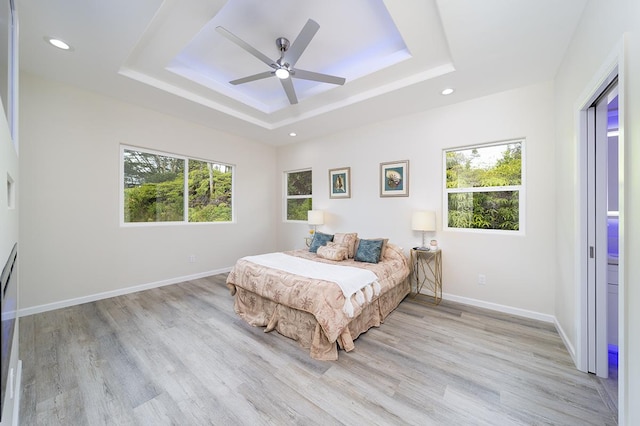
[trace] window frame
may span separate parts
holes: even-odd
[[[119,174],[119,221],[121,227],[154,226],[196,225],[230,224],[236,222],[235,205],[235,189],[236,167],[235,165],[219,161],[187,156],[179,154],[130,145],[120,144]],[[159,155],[173,158],[184,161],[183,195],[185,195],[183,201],[183,220],[179,221],[130,222],[125,222],[125,208],[124,204],[125,200],[124,192],[125,180],[124,155],[125,151],[136,151],[154,155]],[[231,167],[231,218],[229,221],[189,222],[189,160],[216,164]]]
[[[288,219],[288,201],[291,199],[311,199],[311,207],[313,207],[313,175],[312,168],[308,167],[310,168],[305,168],[292,170],[288,170],[283,172],[283,195],[284,193],[283,202],[283,222],[294,223],[307,223],[307,218],[300,220]],[[288,180],[289,174],[303,172],[307,172],[307,171],[311,173],[311,193],[307,195],[288,195]]]
[[[443,205],[442,226],[444,231],[479,233],[495,235],[525,236],[526,214],[526,207],[525,203],[526,197],[526,138],[521,138],[517,138],[486,143],[469,145],[443,149],[442,160],[443,192]],[[447,153],[452,152],[515,144],[520,142],[521,148],[521,154],[520,185],[476,187],[454,188],[447,188]],[[448,225],[449,213],[449,194],[460,193],[475,193],[504,192],[507,191],[518,191],[518,218],[519,230],[514,230],[475,228],[469,228],[451,227]]]

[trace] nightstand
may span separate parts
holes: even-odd
[[[414,297],[422,293],[423,288],[427,290],[424,294],[433,298],[433,302],[437,305],[442,299],[442,254],[440,249],[434,250],[423,250],[414,248],[410,250],[411,271],[411,280],[412,288],[415,282],[415,292]]]

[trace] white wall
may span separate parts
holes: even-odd
[[[18,210],[17,189],[19,184],[18,165],[18,156],[11,137],[5,117],[2,104],[0,101],[0,179],[2,179],[0,197],[0,272],[11,251],[15,243],[18,242]],[[14,201],[13,207],[9,207],[7,184],[9,175],[14,182],[16,194]]]
[[[20,224],[21,254],[21,309],[46,309],[102,293],[110,294],[135,286],[153,285],[171,280],[228,269],[243,255],[275,250],[276,203],[273,198],[276,153],[275,148],[236,137],[149,110],[64,85],[45,81],[30,75],[21,75],[21,220]],[[235,164],[234,205],[236,224],[200,224],[165,226],[123,227],[119,225],[120,143]],[[198,256],[195,263],[188,262],[191,254]]]
[[[623,185],[620,191],[621,201],[620,314],[620,359],[619,373],[620,395],[620,424],[630,425],[640,424],[640,364],[630,361],[640,359],[640,263],[633,261],[640,251],[640,171],[637,166],[640,162],[640,63],[640,3],[635,0],[592,1],[588,3],[562,66],[557,74],[555,104],[556,122],[557,216],[557,280],[555,314],[574,347],[579,343],[578,327],[580,280],[578,264],[579,218],[579,195],[578,132],[576,116],[581,96],[590,89],[600,71],[618,50],[624,36],[626,48],[621,65],[622,89],[620,96],[622,112],[620,119],[624,130],[620,139],[620,156],[625,165],[621,168]]]
[[[555,193],[554,189],[553,98],[552,84],[548,82],[343,132],[324,138],[280,148],[278,152],[278,171],[282,171],[311,167],[313,171],[313,208],[326,211],[325,225],[319,229],[328,232],[358,232],[361,237],[386,237],[407,249],[421,243],[421,233],[411,231],[411,215],[414,210],[436,210],[439,228],[435,234],[443,250],[443,277],[445,297],[465,298],[512,308],[522,314],[552,319],[554,306],[555,270]],[[442,231],[443,178],[442,173],[442,149],[526,137],[526,208],[524,236],[493,235],[485,233]],[[410,161],[409,198],[379,198],[379,163],[406,159]],[[351,166],[352,183],[350,199],[330,199],[328,169]],[[279,222],[279,250],[303,247],[308,225]],[[478,274],[486,274],[486,285],[477,285]]]
[[[18,240],[19,219],[18,214],[19,210],[18,189],[20,183],[18,157],[11,137],[1,101],[0,104],[0,179],[2,179],[0,197],[0,273],[9,257],[14,245]],[[9,425],[18,414],[14,412],[14,400],[5,393],[1,425]],[[19,354],[18,346],[19,326],[17,322],[15,331],[10,362],[10,367],[16,373]],[[15,197],[11,208],[9,205],[7,183],[9,175],[14,182]],[[21,247],[19,247],[19,263],[21,263]],[[8,378],[7,387],[11,386]]]

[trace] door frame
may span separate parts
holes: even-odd
[[[589,108],[605,90],[617,76],[618,80],[619,112],[619,213],[620,244],[619,251],[619,299],[620,303],[619,316],[619,361],[618,365],[619,403],[619,412],[623,413],[626,409],[625,380],[627,368],[625,335],[626,331],[625,323],[626,317],[625,311],[624,248],[624,193],[621,184],[624,174],[624,154],[625,150],[624,139],[625,113],[625,68],[624,64],[625,48],[625,36],[616,47],[588,84],[576,104],[577,150],[576,154],[577,174],[579,188],[577,204],[577,237],[575,243],[576,281],[578,301],[576,313],[576,348],[575,357],[576,367],[583,372],[588,372],[589,347],[588,332],[589,328],[588,317],[588,293],[587,284],[588,259],[586,251],[589,243],[587,234],[588,214],[588,172],[587,168],[588,136],[587,116]]]

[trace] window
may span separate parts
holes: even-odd
[[[311,170],[302,170],[298,171],[285,172],[286,198],[286,220],[307,221],[307,212],[312,209],[312,174]]]
[[[123,223],[190,222],[228,222],[232,220],[232,196],[233,166],[134,148],[122,147],[123,204]]]
[[[475,229],[513,231],[522,231],[521,213],[524,206],[523,174],[522,173],[524,140],[515,140],[500,143],[468,147],[444,151],[445,171],[445,204],[447,223],[447,228]]]

